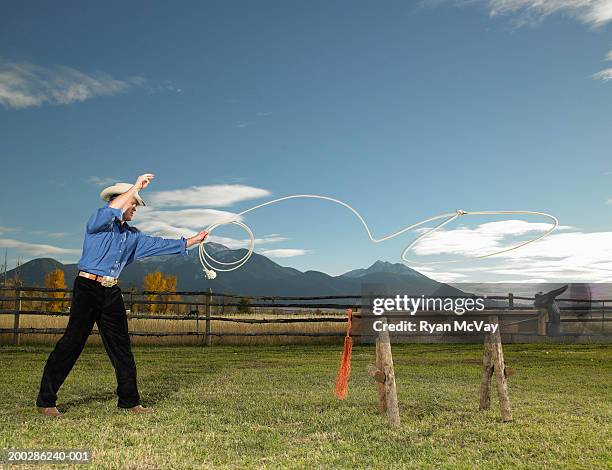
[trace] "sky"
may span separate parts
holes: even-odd
[[[153,172],[157,177],[141,195],[149,205],[137,211],[133,224],[147,234],[175,238],[187,236],[267,200],[293,194],[320,194],[347,202],[363,216],[376,239],[427,218],[459,209],[470,211],[526,210],[550,213],[559,219],[560,228],[540,241],[485,260],[470,259],[540,235],[549,227],[545,218],[533,216],[464,216],[426,238],[407,254],[410,266],[439,281],[502,282],[612,282],[612,0],[522,0],[328,1],[45,2],[31,1],[4,3],[0,16],[0,154],[1,158],[0,259],[6,247],[9,268],[34,258],[51,257],[66,263],[79,260],[86,220],[101,205],[100,190],[117,181],[134,182],[139,174]],[[241,219],[255,232],[255,250],[283,265],[338,274],[383,260],[400,263],[403,250],[419,232],[406,233],[385,242],[372,244],[357,217],[345,208],[327,201],[292,200],[258,209]],[[247,235],[238,227],[222,225],[209,238],[235,248],[246,245]],[[459,260],[451,264],[425,265],[421,262]]]

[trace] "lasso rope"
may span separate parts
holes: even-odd
[[[227,272],[237,269],[246,263],[253,253],[255,242],[254,234],[245,223],[237,219],[246,214],[262,207],[290,199],[302,198],[319,199],[330,201],[338,204],[350,210],[357,217],[364,227],[369,238],[374,243],[379,243],[395,237],[405,232],[433,221],[444,219],[438,225],[416,237],[402,252],[401,258],[404,262],[423,265],[431,265],[461,262],[467,259],[481,259],[490,257],[517,249],[541,239],[551,233],[559,224],[557,218],[544,212],[526,211],[470,211],[456,210],[455,212],[442,214],[421,221],[378,239],[374,238],[364,218],[352,207],[346,203],[328,196],[302,194],[287,196],[262,203],[241,212],[225,220],[209,225],[205,230],[210,234],[221,225],[234,224],[244,229],[250,237],[249,247],[245,256],[235,261],[225,262],[216,259],[207,252],[204,243],[199,243],[199,258],[208,279],[214,279],[217,272]],[[426,237],[431,235],[459,217],[474,215],[511,215],[536,215],[546,217],[553,222],[552,227],[536,237],[508,248],[477,256],[470,256],[455,260],[423,262],[406,258],[406,253],[413,248]]]

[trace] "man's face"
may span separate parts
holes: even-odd
[[[132,198],[129,204],[123,214],[123,220],[126,221],[131,221],[133,218],[136,211],[137,206],[137,202],[135,198]]]

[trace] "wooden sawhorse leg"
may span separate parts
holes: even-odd
[[[500,332],[498,327],[495,333],[489,333],[485,335],[482,374],[482,380],[480,390],[480,410],[486,410],[490,408],[490,400],[491,378],[495,372],[497,390],[499,399],[502,422],[508,422],[512,420],[512,414],[508,391],[506,373]],[[490,316],[489,323],[499,325],[497,316]]]
[[[369,372],[376,382],[378,394],[378,406],[380,412],[386,412],[388,418],[392,426],[396,427],[400,425],[400,419],[399,408],[396,390],[394,368],[389,335],[388,331],[380,331],[376,340],[376,367],[369,367]],[[386,327],[386,321],[383,322]]]

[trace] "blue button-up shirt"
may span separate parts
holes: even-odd
[[[94,274],[118,278],[124,267],[134,261],[151,256],[177,254],[187,255],[185,238],[175,239],[168,239],[150,236],[144,234],[134,227],[129,226],[126,222],[121,223],[123,210],[111,207],[108,202],[104,207],[97,210],[90,218],[87,223],[82,256],[78,264],[78,269]]]

